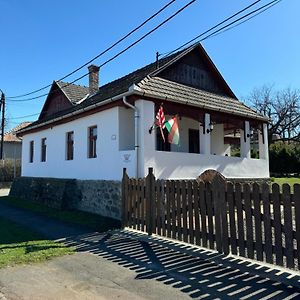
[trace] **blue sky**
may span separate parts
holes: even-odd
[[[9,97],[22,94],[44,86],[61,77],[87,61],[132,29],[168,2],[170,0],[117,0],[103,1],[95,0],[85,1],[57,0],[47,1],[29,0],[25,1],[9,0],[0,0],[0,87]],[[238,97],[246,97],[253,88],[266,84],[272,84],[279,89],[287,87],[300,88],[300,58],[299,19],[300,0],[282,0],[279,4],[264,13],[233,29],[203,42],[204,47],[229,85]],[[155,51],[162,53],[172,50],[220,21],[253,2],[236,0],[197,0],[194,4],[132,49],[100,70],[100,83],[103,84],[126,74],[155,60]],[[14,119],[20,116],[34,114],[39,112],[45,100],[45,97],[28,102],[7,102],[7,114],[10,128],[23,120],[33,120],[37,117],[28,117],[21,119]],[[145,33],[185,4],[188,0],[177,0],[174,4],[127,40],[106,55],[94,62],[100,64]],[[85,68],[65,81],[70,81],[87,72]],[[87,77],[78,82],[83,85],[87,85]],[[269,0],[262,0],[259,5],[269,2]]]

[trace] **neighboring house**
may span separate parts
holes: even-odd
[[[195,178],[208,169],[215,169],[228,178],[269,178],[268,156],[267,125],[268,119],[249,108],[238,100],[201,45],[198,44],[146,66],[108,84],[98,87],[99,67],[90,66],[89,89],[56,81],[53,84],[38,120],[27,127],[19,131],[19,135],[23,137],[22,176],[89,179],[121,180],[122,170],[126,166],[129,176],[144,177],[148,172],[148,167],[153,167],[156,178]],[[163,143],[159,130],[149,131],[162,102],[166,119],[177,114],[180,134],[180,145]],[[259,159],[252,159],[250,152],[250,141],[253,131],[259,138]],[[231,144],[239,143],[240,157],[231,157]]]
[[[31,124],[31,122],[22,122],[20,124],[4,134],[3,153],[3,158],[6,159],[21,159],[22,147],[22,139],[16,135],[17,131]]]

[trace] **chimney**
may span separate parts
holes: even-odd
[[[101,68],[95,65],[90,65],[89,67],[88,65],[89,77],[89,94],[92,95],[98,92],[99,86],[99,69]]]

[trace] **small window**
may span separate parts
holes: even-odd
[[[91,158],[96,158],[97,156],[96,148],[97,134],[97,126],[93,126],[88,128],[88,157]]]
[[[189,129],[189,153],[200,153],[199,140],[199,130],[191,129]]]
[[[46,138],[42,138],[41,141],[41,162],[45,162],[46,160],[46,151],[47,147],[46,142]]]
[[[33,163],[34,155],[34,141],[30,141],[29,157],[29,162],[32,163]]]
[[[74,156],[74,132],[72,131],[66,133],[66,159],[69,160],[73,160]]]

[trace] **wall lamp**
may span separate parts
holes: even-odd
[[[214,127],[214,125],[215,124],[211,123],[209,125],[209,129],[208,127],[206,131],[207,133],[208,134],[213,131]]]
[[[254,130],[252,129],[251,128],[250,133],[247,133],[247,137],[249,138],[249,137],[254,135]]]

